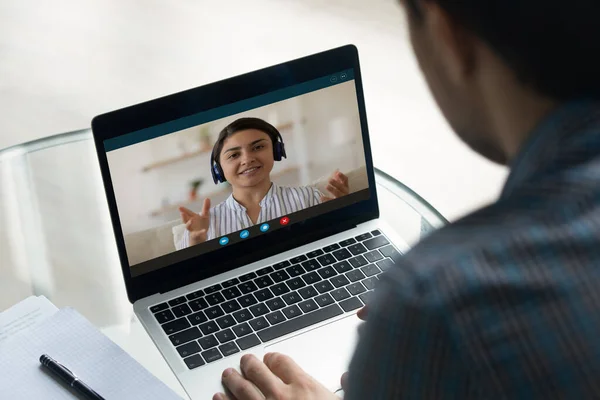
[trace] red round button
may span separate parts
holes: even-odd
[[[285,216],[280,219],[280,224],[284,226],[288,224],[289,224],[290,220],[289,217]]]

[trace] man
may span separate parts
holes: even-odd
[[[496,162],[508,165],[512,169],[499,201],[431,235],[401,259],[384,276],[368,308],[367,320],[349,369],[345,399],[585,399],[600,398],[600,140],[600,4],[596,0],[404,0],[413,49],[437,103],[457,134],[477,152]],[[330,394],[285,356],[268,354],[263,363],[252,357],[244,357],[241,367],[248,381],[236,372],[225,371],[223,381],[233,397],[242,400],[259,398],[251,380],[269,399],[332,398]]]

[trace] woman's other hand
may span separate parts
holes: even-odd
[[[205,242],[207,239],[207,232],[209,227],[210,217],[210,199],[206,198],[203,203],[203,207],[201,213],[196,213],[184,207],[180,207],[179,209],[182,221],[186,226],[186,228],[189,232],[190,246]]]
[[[348,177],[344,174],[337,170],[336,170],[329,179],[326,187],[327,191],[333,196],[321,196],[321,201],[324,202],[339,198],[346,195],[350,193],[348,181]]]

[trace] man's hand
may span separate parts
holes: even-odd
[[[203,203],[202,213],[198,214],[184,207],[180,207],[179,209],[182,221],[186,226],[186,228],[189,232],[190,246],[205,242],[207,239],[207,232],[209,227],[210,217],[210,199],[206,198]]]
[[[336,170],[329,179],[328,184],[326,188],[334,197],[326,196],[321,196],[321,202],[325,202],[347,195],[350,191],[348,183],[348,177],[342,173]]]
[[[252,355],[244,355],[241,359],[240,365],[243,375],[231,368],[224,371],[222,377],[223,384],[228,390],[229,394],[218,393],[213,396],[213,400],[271,400],[294,400],[298,399],[339,400],[339,398],[301,369],[290,357],[277,353],[267,353],[262,361]]]
[[[367,306],[363,306],[357,313],[357,315],[362,321],[366,321],[368,311],[367,310]],[[341,386],[344,392],[346,392],[347,388],[347,386],[348,372],[346,372],[342,375],[341,380]],[[358,328],[359,335],[360,335],[363,328],[364,324],[361,324]]]

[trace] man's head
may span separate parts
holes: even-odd
[[[240,118],[227,126],[221,131],[213,149],[211,160],[211,168],[217,167],[222,178],[228,181],[234,186],[247,187],[255,186],[269,177],[275,161],[279,161],[286,154],[280,134],[276,128],[262,119],[254,118]]]
[[[592,0],[401,0],[406,9],[411,40],[417,59],[435,98],[446,118],[460,137],[477,152],[496,162],[507,163],[513,152],[505,133],[516,127],[505,121],[499,109],[514,107],[513,114],[525,113],[530,108],[541,112],[550,105],[574,99],[600,97],[600,24],[597,20],[600,13],[600,2]]]

